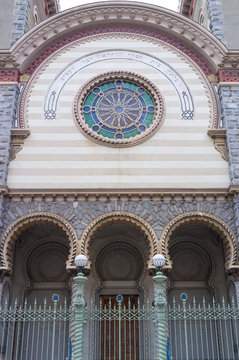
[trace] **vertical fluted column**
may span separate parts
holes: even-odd
[[[155,360],[167,360],[167,338],[166,331],[167,333],[166,318],[167,304],[164,292],[164,283],[167,278],[159,270],[153,278],[156,283],[157,283],[158,287],[156,295],[155,304],[155,308],[156,324],[157,324],[156,328],[157,334],[156,339],[157,337],[156,349]]]
[[[74,314],[75,312],[75,322],[74,326],[75,330],[74,343],[74,347],[73,352],[74,356],[74,360],[88,360],[86,359],[85,359],[83,350],[84,342],[83,335],[84,337],[84,331],[85,313],[84,315],[85,307],[85,301],[83,297],[83,289],[85,281],[87,280],[82,273],[80,273],[75,277],[73,279],[74,281],[78,286],[76,294],[75,307]]]

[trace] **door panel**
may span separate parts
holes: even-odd
[[[140,328],[137,316],[134,310],[138,308],[138,303],[139,299],[138,295],[123,295],[123,299],[121,303],[118,302],[115,295],[104,295],[100,297],[101,305],[105,312],[110,312],[110,316],[108,320],[103,320],[100,325],[100,360],[139,360],[139,340]]]

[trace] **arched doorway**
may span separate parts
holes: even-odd
[[[203,298],[208,303],[214,298],[218,301],[223,298],[228,302],[228,290],[227,275],[224,268],[224,262],[225,262],[223,242],[219,235],[215,231],[204,225],[192,223],[183,225],[175,230],[171,235],[168,245],[168,249],[172,265],[172,269],[169,273],[169,277],[170,284],[168,292],[170,302],[174,297],[177,302],[181,293],[187,293],[188,301],[193,301],[194,297],[197,302],[202,302]]]
[[[227,359],[236,358],[237,338],[237,325],[228,314],[235,310],[229,289],[230,285],[227,269],[230,262],[230,255],[234,252],[226,245],[222,235],[213,225],[195,217],[175,226],[168,237],[167,248],[171,267],[168,273],[168,286],[167,291],[169,307],[169,330],[172,354],[179,360],[207,359],[214,360],[223,358]]]
[[[14,263],[12,277],[12,301],[18,300],[19,304],[27,300],[28,304],[33,304],[36,298],[38,304],[42,304],[45,300],[47,303],[51,302],[53,294],[58,293],[60,302],[64,303],[65,299],[69,304],[70,298],[70,277],[65,265],[68,257],[69,249],[69,243],[65,233],[60,229],[55,226],[47,224],[39,224],[30,227],[21,233],[15,243],[15,248]]]
[[[124,213],[109,217],[109,221],[105,221],[107,217],[103,217],[102,222],[96,223],[98,228],[91,231],[85,231],[88,235],[85,240],[87,254],[89,258],[90,266],[90,273],[87,281],[85,285],[85,297],[88,305],[89,304],[98,310],[93,314],[102,313],[100,309],[103,309],[104,314],[109,313],[103,322],[100,321],[101,316],[96,317],[89,324],[89,333],[90,341],[88,341],[89,351],[88,358],[101,359],[106,359],[117,358],[119,351],[125,354],[125,359],[133,358],[136,360],[140,360],[144,359],[147,353],[149,344],[144,341],[149,335],[150,328],[142,320],[141,323],[136,315],[131,323],[126,317],[121,323],[118,317],[112,318],[111,315],[117,313],[119,304],[117,295],[121,295],[120,306],[123,312],[128,313],[135,311],[135,315],[138,307],[149,303],[153,304],[154,288],[152,277],[149,274],[150,260],[153,252],[152,239],[149,241],[149,232],[146,227],[147,223],[145,223],[145,231],[141,228],[134,217],[130,222],[130,216]],[[119,334],[119,326],[121,326],[120,335]]]
[[[6,259],[11,271],[8,284],[4,289],[2,300],[7,299],[0,324],[2,336],[0,350],[0,357],[25,359],[40,358],[48,358],[57,359],[68,354],[70,309],[71,293],[71,278],[66,266],[70,256],[72,247],[65,230],[49,219],[42,219],[40,215],[39,218],[33,216],[33,221],[20,219],[16,227],[6,231],[3,238],[6,240],[2,259]],[[11,245],[12,253],[8,253]]]

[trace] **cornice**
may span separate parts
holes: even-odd
[[[133,2],[122,1],[119,6],[119,2],[102,2],[79,6],[60,13],[42,22],[30,30],[17,41],[9,51],[4,51],[0,53],[0,66],[10,67],[14,66],[19,68],[22,72],[32,58],[36,56],[40,51],[54,41],[73,32],[94,26],[109,24],[127,24],[141,26],[157,30],[177,38],[181,41],[191,46],[207,60],[216,71],[222,62],[226,66],[224,59],[228,52],[224,45],[218,39],[202,26],[178,13],[167,9],[152,5]]]
[[[226,129],[222,128],[218,128],[220,129],[209,129],[207,133],[212,139],[213,139],[215,148],[219,151],[221,155],[224,160],[228,161],[227,147],[226,144]]]
[[[239,185],[233,185],[229,186],[229,190],[228,188],[230,194],[232,194],[236,196],[238,196],[239,194]]]
[[[18,128],[15,128],[11,129],[11,139],[10,156],[10,160],[13,160],[15,157],[17,152],[18,152],[22,149],[24,142],[25,138],[30,135],[30,130],[28,129]]]
[[[239,50],[229,50],[224,56],[222,61],[220,65],[219,65],[221,69],[238,69],[239,67]]]
[[[106,189],[102,190],[92,189],[19,189],[9,189],[6,187],[2,187],[2,195],[5,199],[13,201],[37,201],[41,202],[64,201],[74,202],[75,201],[100,201],[104,202],[111,201],[147,201],[170,200],[180,200],[191,201],[196,200],[200,201],[205,200],[231,200],[236,193],[227,189],[146,189]]]

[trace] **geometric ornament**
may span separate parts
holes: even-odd
[[[75,100],[74,114],[77,125],[86,136],[95,142],[114,147],[131,146],[138,144],[147,139],[155,133],[162,122],[164,105],[162,98],[158,90],[152,83],[141,76],[127,72],[112,72],[98,76],[85,85],[78,93]]]

